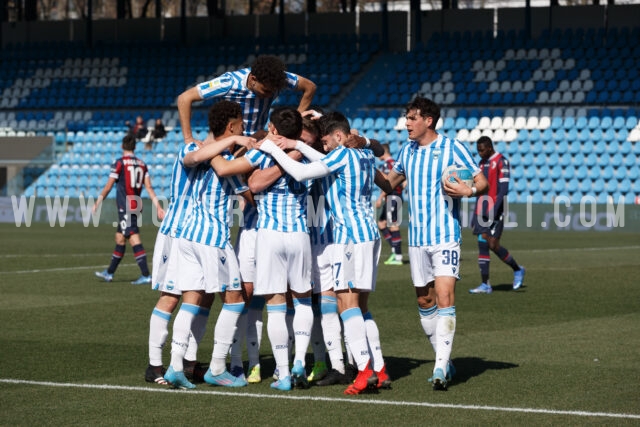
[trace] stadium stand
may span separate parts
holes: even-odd
[[[287,64],[289,70],[309,77],[319,85],[314,105],[324,108],[334,108],[346,112],[353,126],[366,135],[390,144],[392,156],[408,140],[402,117],[404,105],[418,93],[433,99],[444,107],[438,130],[472,145],[482,135],[490,136],[511,161],[513,181],[509,200],[520,202],[549,203],[562,194],[573,200],[592,194],[599,202],[622,197],[626,203],[635,203],[640,191],[638,180],[640,145],[640,78],[640,27],[617,29],[559,29],[544,31],[535,39],[517,31],[462,31],[435,33],[424,43],[418,43],[410,52],[394,53],[382,49],[378,39],[345,35],[307,37],[303,43],[281,43],[264,39],[258,45],[245,43],[200,45],[187,47],[169,43],[102,43],[90,49],[75,42],[46,42],[8,46],[0,51],[3,66],[0,72],[0,136],[23,135],[51,135],[59,149],[55,164],[48,169],[24,169],[24,195],[96,195],[109,164],[119,152],[125,120],[141,114],[150,127],[157,116],[162,118],[170,132],[149,151],[139,148],[138,153],[149,165],[159,194],[168,194],[170,166],[182,141],[174,98],[190,85],[226,71],[246,66],[260,53],[278,54]],[[206,104],[193,112],[197,131],[202,137],[206,132]],[[297,104],[296,94],[287,93],[278,100],[279,105]]]

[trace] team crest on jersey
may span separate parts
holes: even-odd
[[[224,265],[226,261],[226,257],[222,256],[221,258],[220,256],[220,260],[223,265]]]
[[[436,160],[440,157],[441,153],[441,150],[437,149],[433,151],[432,156],[433,159]]]

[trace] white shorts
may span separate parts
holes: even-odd
[[[177,279],[178,288],[183,291],[195,290],[210,293],[229,291],[241,291],[240,277],[236,256],[230,244],[224,249],[194,242],[184,239],[178,239],[178,267],[179,275]]]
[[[287,292],[288,287],[299,294],[311,290],[310,274],[311,270],[311,252],[309,235],[305,232],[282,232],[266,229],[258,229],[256,243],[256,266],[256,280],[254,286],[254,294],[259,295],[281,294]]]
[[[242,281],[253,283],[255,280],[256,269],[255,246],[257,235],[257,229],[252,228],[250,229],[240,229],[236,241],[236,252]]]
[[[333,244],[331,248],[333,264],[334,286],[335,291],[345,290],[349,288],[353,288],[365,291],[373,292],[375,289],[377,274],[377,266],[379,259],[381,247],[379,239],[372,241],[359,243],[339,244]]]
[[[312,260],[311,282],[312,282],[313,293],[318,294],[324,291],[329,291],[333,289],[333,282],[332,253],[331,248],[333,244],[319,244],[311,246]]]
[[[151,285],[153,290],[157,290],[179,296],[183,293],[176,287],[176,279],[178,272],[178,239],[158,232],[154,247],[152,266],[152,278]]]
[[[460,244],[455,242],[451,242],[438,245],[417,247],[415,246],[409,247],[409,255],[412,281],[415,287],[423,287],[435,280],[435,277],[445,276],[454,277],[459,280],[460,264]]]

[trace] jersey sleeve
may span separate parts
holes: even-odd
[[[404,144],[399,153],[396,159],[393,164],[392,170],[399,175],[405,176],[405,170],[404,165],[402,159],[403,159],[406,152],[409,148],[411,144]]]
[[[323,158],[318,161],[323,162],[332,174],[341,170],[345,167],[345,162],[346,148],[340,147],[331,151]]]
[[[232,85],[232,79],[227,72],[220,76],[208,81],[198,84],[197,88],[198,92],[202,99],[209,99],[223,96],[231,89]]]
[[[178,160],[184,167],[184,159],[188,153],[195,151],[199,149],[198,145],[194,143],[189,143],[191,144],[184,145],[181,149],[178,155]]]
[[[504,182],[508,183],[510,179],[510,168],[509,161],[501,155],[501,160],[499,166],[499,172],[498,179],[500,183],[504,183]]]
[[[112,179],[118,180],[123,167],[123,164],[121,159],[116,159],[112,165],[111,164],[109,178],[114,178]]]
[[[297,74],[286,72],[287,86],[290,89],[296,89],[298,84],[299,79]]]
[[[453,140],[454,160],[455,164],[462,165],[469,169],[474,177],[481,172],[481,171],[473,157],[471,152],[468,147],[457,140]]]
[[[252,167],[259,167],[261,170],[268,166],[268,163],[272,160],[267,155],[259,150],[253,149],[249,149],[243,157],[247,160]]]

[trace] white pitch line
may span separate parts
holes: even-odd
[[[0,271],[0,275],[7,274],[23,274],[44,273],[64,271],[84,270],[89,269],[104,269],[104,264],[96,266],[88,266],[66,267],[42,269],[22,270],[18,271]],[[119,264],[119,267],[123,266],[125,267],[137,265],[132,263],[127,264]]]
[[[192,390],[184,391],[165,388],[159,388],[124,386],[101,384],[89,384],[63,383],[43,381],[34,381],[14,379],[0,379],[0,383],[55,387],[80,388],[88,389],[136,391],[159,393],[179,393],[235,397],[314,401],[379,405],[458,409],[482,411],[508,412],[555,415],[566,415],[584,417],[595,417],[629,419],[640,419],[640,414],[633,414],[598,412],[561,410],[489,406],[454,404],[443,404],[423,402],[397,401],[390,401],[375,399],[334,398],[317,396],[273,395],[253,393],[244,393],[208,390]]]

